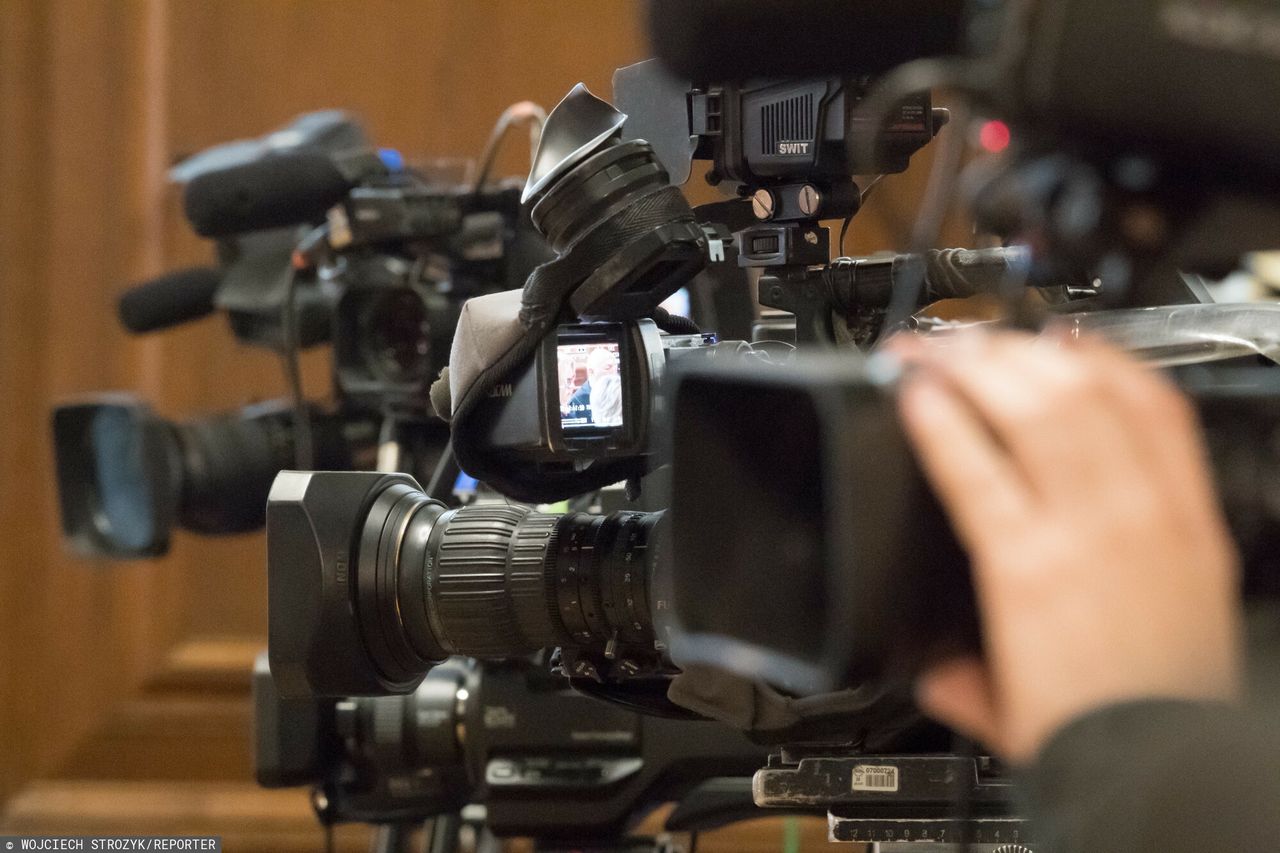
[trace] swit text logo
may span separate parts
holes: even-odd
[[[1197,47],[1240,54],[1265,56],[1280,60],[1280,16],[1270,10],[1243,4],[1210,3],[1193,0],[1175,0],[1162,5],[1160,12],[1160,22],[1167,34],[1176,40]]]
[[[805,155],[809,153],[810,142],[779,142],[777,146],[777,153],[780,155]]]

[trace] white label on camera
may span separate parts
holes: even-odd
[[[898,768],[893,766],[871,765],[856,765],[852,772],[852,791],[882,792],[895,792],[899,791]]]

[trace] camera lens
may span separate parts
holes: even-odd
[[[116,543],[124,552],[145,553],[157,537],[157,518],[153,508],[156,498],[153,487],[146,473],[146,454],[150,451],[132,413],[121,407],[103,407],[90,417],[89,435],[98,487],[98,502],[90,515],[98,532],[103,538]]]
[[[420,381],[429,371],[431,344],[431,330],[426,307],[420,297],[413,290],[397,288],[378,295],[368,306],[361,325],[362,333],[359,337],[370,369],[383,380],[395,383],[410,383]]]
[[[658,546],[662,513],[543,514],[524,507],[495,504],[451,509],[427,497],[408,476],[351,472],[283,473],[277,478],[268,507],[268,540],[271,605],[272,668],[284,692],[343,696],[408,691],[433,664],[451,655],[505,659],[552,647],[653,652],[655,637],[650,605],[654,571],[662,563]]]
[[[515,506],[489,505],[448,510],[409,485],[395,484],[378,496],[364,523],[357,569],[358,609],[366,642],[378,665],[392,680],[404,680],[450,654],[506,658],[553,646],[602,646],[610,640],[653,645],[648,596],[649,540],[659,515],[620,513],[605,517],[584,514],[550,515]]]
[[[264,654],[255,664],[252,686],[254,710],[254,771],[260,785],[270,788],[314,785],[325,793],[321,817],[334,822],[416,822],[440,814],[455,812],[467,803],[473,791],[464,761],[466,703],[476,676],[472,662],[461,659],[448,661],[433,669],[412,694],[322,701],[314,698],[288,699],[279,694]]]
[[[462,769],[462,717],[465,705],[465,672],[457,666],[443,665],[433,670],[411,695],[353,698],[340,701],[335,705],[335,721],[337,732],[345,740],[349,754],[368,767],[376,768],[379,775],[413,774],[428,768],[436,775],[452,768]]]
[[[634,140],[607,147],[577,165],[549,187],[530,210],[533,224],[545,236],[553,249],[561,253],[597,224],[647,195],[668,186],[668,177],[647,142]]]
[[[94,400],[57,407],[52,419],[62,531],[70,545],[86,556],[128,559],[157,556],[167,551],[173,526],[209,536],[257,530],[263,523],[265,500],[277,472],[294,464],[293,412],[285,402],[270,402],[185,423],[173,423],[156,415],[143,403],[123,395],[104,395]],[[317,462],[334,467],[350,467],[353,453],[376,438],[375,425],[319,413],[311,419]]]

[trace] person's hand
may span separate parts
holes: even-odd
[[[1053,732],[1078,716],[1111,704],[1146,698],[1231,700],[1238,694],[1241,663],[1236,554],[1217,505],[1196,420],[1189,402],[1165,379],[1101,344],[1039,340],[1016,333],[957,335],[942,346],[910,340],[895,343],[899,355],[912,367],[900,393],[900,415],[921,463],[971,560],[984,633],[984,659],[953,659],[930,668],[917,682],[917,698],[924,712],[1017,763],[1030,761]]]

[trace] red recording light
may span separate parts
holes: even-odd
[[[999,154],[1008,148],[1011,142],[1011,130],[1003,121],[993,120],[985,123],[981,128],[979,135],[979,142],[983,149],[992,154]]]

